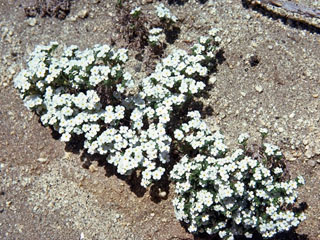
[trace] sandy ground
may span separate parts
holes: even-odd
[[[75,44],[83,48],[90,47],[97,43],[111,43],[111,38],[115,40],[116,47],[125,45],[115,27],[117,14],[114,1],[81,0],[72,2],[70,12],[64,20],[48,17],[27,18],[24,12],[25,0],[0,0],[0,33],[1,37],[0,52],[0,180],[0,239],[35,239],[157,239],[161,240],[178,239],[194,239],[175,219],[171,201],[174,194],[171,185],[165,200],[154,197],[164,189],[142,190],[133,179],[126,179],[116,176],[110,167],[97,161],[88,162],[79,151],[70,152],[54,135],[50,129],[42,127],[37,116],[27,110],[12,85],[12,79],[22,69],[29,54],[37,44],[46,44],[53,40],[67,45]],[[163,1],[181,21],[177,24],[181,27],[178,39],[165,50],[164,56],[174,48],[187,49],[198,37],[213,27],[222,28],[221,37],[223,41],[223,61],[218,65],[214,87],[209,91],[210,97],[201,99],[205,106],[213,107],[213,114],[206,118],[212,129],[221,129],[231,146],[235,145],[236,137],[244,131],[253,136],[252,144],[258,140],[258,128],[265,127],[270,130],[269,142],[280,145],[286,157],[289,170],[292,176],[301,175],[306,178],[306,186],[300,189],[299,201],[308,203],[307,220],[298,227],[296,235],[284,236],[280,239],[320,239],[320,126],[320,20],[304,18],[275,9],[249,6],[247,1],[234,0],[220,1],[190,1]],[[147,74],[148,62],[133,60],[128,63],[128,69],[137,79]],[[154,15],[154,7],[158,2],[150,0],[133,2],[132,6],[141,5],[146,17]],[[318,1],[305,0],[298,2],[320,8]],[[130,56],[136,55],[138,50],[131,50]]]

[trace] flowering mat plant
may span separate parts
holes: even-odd
[[[242,134],[239,138],[240,148],[230,152],[224,142],[224,136],[218,131],[212,132],[197,110],[186,111],[186,105],[192,101],[194,95],[204,91],[211,73],[215,65],[216,54],[221,40],[217,35],[218,29],[211,29],[208,36],[200,37],[198,42],[191,47],[190,52],[175,50],[157,64],[154,72],[140,81],[135,81],[123,66],[128,59],[127,49],[113,49],[107,45],[97,45],[92,48],[81,51],[74,45],[63,49],[55,41],[46,46],[37,46],[28,61],[27,68],[19,73],[14,82],[26,107],[38,114],[43,125],[50,126],[61,135],[60,141],[68,142],[77,137],[84,138],[84,148],[88,154],[98,154],[104,156],[107,162],[115,166],[120,175],[130,175],[134,172],[141,173],[141,185],[146,188],[168,174],[175,185],[175,196],[173,203],[177,219],[188,225],[188,231],[194,234],[205,233],[218,236],[222,239],[232,239],[236,236],[244,236],[250,239],[256,231],[266,238],[298,226],[305,218],[303,212],[293,208],[297,198],[297,188],[304,183],[303,177],[299,177],[293,180],[285,180],[284,167],[280,150],[277,146],[265,143],[257,153],[250,152],[247,148],[248,134]],[[159,6],[158,14],[172,22],[177,20]],[[152,29],[150,39],[160,33],[161,29]],[[263,140],[267,132],[262,128]],[[174,158],[173,151],[180,152]],[[136,14],[137,9],[131,14]]]

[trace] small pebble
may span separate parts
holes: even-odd
[[[209,80],[210,85],[211,84],[214,84],[215,83],[217,79],[216,80],[216,76],[211,76]]]
[[[48,159],[46,158],[38,158],[37,161],[41,163],[44,163],[48,161]]]
[[[306,152],[305,151],[305,156],[309,159],[310,159],[315,155],[313,151],[312,152],[312,148],[308,148]]]
[[[84,9],[80,11],[77,16],[82,19],[83,19],[87,18],[89,14],[89,10],[85,9]]]
[[[37,23],[37,19],[35,18],[30,18],[25,22],[29,23],[27,24],[32,27],[36,25]]]
[[[140,64],[136,64],[134,67],[134,69],[136,72],[140,72],[142,67],[142,64],[138,63]]]
[[[89,166],[89,171],[92,172],[92,173],[97,171],[98,170],[96,166],[92,164]]]
[[[312,160],[310,160],[309,159],[308,164],[310,167],[315,167],[316,165],[316,161]]]
[[[262,93],[263,91],[263,87],[259,85],[258,84],[255,88],[255,89],[257,92]]]
[[[290,118],[294,118],[295,117],[295,113],[294,112],[290,114],[289,117]]]
[[[244,92],[240,92],[240,93],[244,98],[246,95],[246,93]]]
[[[167,193],[164,191],[160,192],[159,193],[159,197],[164,198],[167,196]]]
[[[80,235],[80,240],[84,240],[84,233],[82,231]]]
[[[77,19],[77,17],[75,16],[71,16],[69,19],[70,21],[75,22]]]

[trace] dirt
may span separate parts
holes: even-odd
[[[58,19],[64,19],[69,12],[70,10],[70,0],[32,0],[30,1],[26,1],[24,9],[25,13],[27,17],[34,17],[38,15],[38,14],[42,17],[47,16],[60,18]]]
[[[99,159],[87,162],[81,150],[72,152],[49,129],[43,127],[36,116],[25,108],[12,84],[12,79],[22,69],[29,54],[37,44],[46,44],[53,40],[68,45],[75,44],[84,49],[98,43],[114,43],[116,47],[126,45],[114,26],[117,21],[116,1],[88,0],[71,1],[70,14],[63,20],[48,17],[27,18],[24,10],[26,2],[22,0],[8,1],[0,0],[0,33],[1,37],[0,52],[0,171],[0,239],[10,240],[15,239],[154,239],[196,239],[185,230],[175,218],[171,201],[174,195],[173,187],[160,189],[154,188],[145,191],[139,187],[136,178],[126,179],[113,174],[112,168]],[[320,239],[320,93],[320,21],[287,13],[275,8],[250,5],[253,1],[200,1],[190,0],[186,1],[163,1],[180,20],[178,38],[165,49],[163,54],[167,55],[175,47],[187,50],[194,41],[212,27],[220,28],[224,52],[217,68],[215,85],[209,92],[209,97],[199,97],[206,107],[212,107],[212,114],[206,118],[212,129],[222,130],[231,146],[235,146],[237,135],[247,131],[253,138],[252,143],[259,140],[258,128],[265,127],[269,129],[268,141],[281,147],[286,157],[289,170],[292,176],[303,175],[307,184],[299,190],[299,201],[307,204],[307,220],[296,229],[296,234],[282,236],[281,239]],[[128,64],[129,71],[138,79],[147,74],[148,62],[144,57],[138,60],[134,58],[140,50],[131,49],[130,53],[131,59]],[[154,7],[158,2],[150,0],[132,2],[133,7],[140,5],[147,18],[154,14]],[[298,3],[320,8],[318,1],[302,0]]]

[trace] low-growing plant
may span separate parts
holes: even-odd
[[[200,120],[200,113],[191,113],[196,116],[196,120],[190,120],[191,123],[182,126],[182,130],[176,130],[175,135],[184,135],[184,144],[193,149],[201,149],[194,155],[186,155],[176,164],[171,172],[171,178],[176,184],[175,191],[177,195],[173,202],[177,219],[189,225],[188,230],[193,234],[205,233],[218,236],[222,239],[232,240],[236,236],[245,236],[252,239],[253,233],[258,232],[265,238],[269,238],[281,232],[288,231],[293,227],[297,227],[305,218],[304,212],[292,210],[297,198],[297,188],[304,183],[304,179],[300,176],[293,180],[285,181],[283,177],[283,168],[275,166],[280,162],[282,155],[278,147],[270,144],[264,144],[260,153],[261,159],[255,159],[242,148],[237,149],[232,154],[227,154],[226,147],[223,143],[223,136],[218,132],[211,134],[204,122]],[[249,137],[247,134],[241,134],[238,140],[244,148]],[[272,168],[267,167],[265,162],[272,162]]]
[[[156,8],[156,14],[159,19],[160,19],[160,23],[155,25],[155,27],[160,28],[162,28],[163,32],[164,33],[166,42],[170,43],[172,44],[178,37],[179,32],[180,34],[180,29],[177,25],[178,19],[175,15],[171,13],[170,9],[166,8],[163,3],[160,3]],[[164,41],[161,43],[164,44]]]
[[[62,135],[61,140],[66,142],[70,141],[72,135],[85,135],[86,139],[90,139],[103,129],[112,126],[119,126],[124,116],[124,107],[120,104],[124,97],[123,94],[127,88],[133,86],[133,81],[130,74],[123,72],[122,64],[127,61],[127,52],[124,48],[117,51],[112,50],[108,45],[97,45],[92,49],[88,49],[84,51],[79,51],[77,46],[71,46],[65,49],[61,57],[57,58],[54,54],[59,44],[53,42],[46,46],[38,46],[32,54],[28,62],[28,69],[21,71],[19,75],[15,78],[15,87],[18,88],[24,101],[25,106],[40,115],[41,122],[46,126],[51,126]]]
[[[123,64],[128,58],[126,49],[113,50],[107,45],[98,45],[91,49],[80,51],[75,45],[65,49],[61,57],[55,56],[58,43],[52,43],[48,46],[38,46],[28,61],[28,69],[22,71],[15,79],[15,86],[20,92],[26,106],[40,115],[41,122],[47,126],[51,126],[62,135],[61,140],[67,142],[74,136],[79,135],[84,137],[84,147],[89,154],[96,154],[105,155],[108,162],[116,167],[119,174],[128,175],[139,168],[142,172],[142,178],[141,185],[146,187],[154,181],[159,181],[166,169],[166,165],[170,160],[170,156],[172,137],[168,132],[167,127],[175,113],[174,109],[181,107],[186,100],[192,98],[192,95],[204,89],[205,85],[202,78],[208,75],[216,49],[217,43],[212,36],[194,46],[192,53],[181,50],[176,50],[156,65],[156,71],[143,80],[137,87],[138,93],[134,95],[127,94],[127,90],[134,85],[131,75],[123,70]],[[198,52],[193,50],[201,48]]]
[[[173,15],[169,9],[165,7],[163,3],[160,3],[156,8],[156,12],[157,16],[161,19],[162,22],[164,22],[169,25],[178,21],[177,17],[174,15]]]
[[[145,14],[142,12],[141,7],[135,7],[133,8],[129,2],[127,2],[121,6],[117,5],[119,32],[122,33],[122,38],[127,42],[129,47],[143,49],[150,44],[153,53],[161,53],[163,49],[166,45],[165,40],[173,37],[168,35],[173,35],[177,36],[179,29],[175,24],[178,20],[176,16],[173,15],[169,9],[165,7],[162,3],[156,6],[156,12],[157,18],[152,18],[151,15],[148,19]]]
[[[288,181],[284,180],[279,148],[270,144],[264,144],[256,154],[247,149],[248,134],[242,134],[237,141],[243,146],[230,155],[224,141],[224,136],[219,132],[212,133],[198,111],[185,111],[185,104],[190,103],[195,95],[204,91],[208,77],[215,65],[215,57],[221,40],[217,35],[218,29],[211,29],[207,37],[200,37],[198,42],[191,47],[190,52],[176,49],[157,64],[153,73],[140,81],[134,82],[131,76],[124,68],[124,63],[128,60],[127,49],[114,50],[107,45],[97,45],[93,48],[80,51],[76,45],[62,49],[55,41],[46,46],[37,46],[28,61],[27,69],[21,71],[14,81],[14,85],[18,89],[26,107],[37,113],[45,126],[51,126],[61,134],[61,140],[67,142],[78,135],[84,139],[84,148],[90,154],[99,154],[105,156],[107,162],[115,166],[120,175],[129,175],[136,171],[141,172],[141,185],[146,188],[152,183],[160,180],[172,164],[171,154],[175,148],[182,157],[170,173],[171,178],[176,184],[176,197],[173,201],[177,218],[189,225],[188,230],[193,233],[217,234],[224,239],[233,239],[233,235],[244,235],[250,237],[253,232],[257,231],[267,238],[296,226],[304,219],[303,213],[293,211],[292,207],[297,197],[296,188],[304,182],[302,177]],[[130,14],[134,17],[139,17],[139,9],[134,9]],[[267,132],[262,128],[262,135],[264,140]],[[179,116],[182,112],[187,112],[186,116]]]
[[[163,30],[164,29],[156,27],[158,28],[153,28],[149,30],[149,36],[148,40],[151,46],[153,47],[157,47],[161,46],[164,41],[163,39],[165,38],[163,31]]]
[[[132,8],[130,2],[125,2],[121,4],[121,8],[118,4],[117,6],[117,20],[116,27],[117,31],[121,34],[121,38],[127,43],[127,47],[135,49],[140,50],[144,48],[148,45],[148,26],[147,24],[148,20],[141,10],[141,7],[136,7]]]

